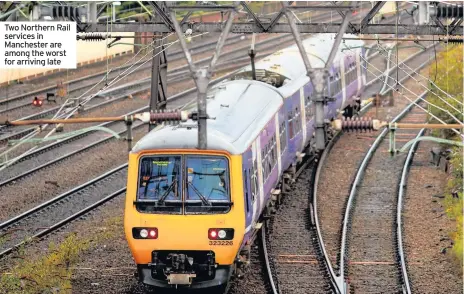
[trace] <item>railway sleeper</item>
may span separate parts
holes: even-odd
[[[283,200],[284,196],[292,191],[292,187],[296,180],[297,172],[299,168],[304,168],[305,160],[303,160],[298,166],[292,165],[287,171],[283,173],[282,177],[276,188],[271,190],[271,196],[262,213],[260,218],[260,222],[256,223],[252,235],[245,246],[239,253],[235,259],[233,271],[233,276],[237,278],[243,278],[251,262],[251,247],[255,240],[260,230],[263,229],[263,223],[265,227],[269,227],[272,217],[274,216]],[[308,152],[305,154],[301,153],[305,158],[307,154],[312,154],[308,148],[304,151]]]

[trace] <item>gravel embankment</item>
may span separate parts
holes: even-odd
[[[455,222],[447,217],[442,197],[446,185],[447,175],[442,169],[438,168],[431,163],[431,148],[438,146],[430,142],[421,142],[415,156],[408,176],[405,201],[403,210],[404,246],[406,257],[409,277],[413,293],[463,293],[462,266],[451,251],[453,244],[449,233],[455,230]]]

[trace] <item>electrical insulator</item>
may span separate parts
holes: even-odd
[[[63,6],[53,6],[52,15],[53,18],[58,18],[63,17],[61,18],[75,19],[79,19],[80,14],[79,9],[78,7],[68,6]]]
[[[449,43],[455,44],[459,43],[463,43],[463,39],[460,39],[450,38],[446,41]]]
[[[168,122],[181,121],[185,120],[185,114],[184,117],[182,111],[178,110],[156,110],[155,112],[151,112],[150,115],[150,121],[153,122],[160,122],[158,121]]]
[[[103,34],[88,34],[84,35],[79,35],[77,36],[77,40],[90,41],[99,41],[106,40],[107,37],[102,35]]]
[[[444,5],[440,4],[435,7],[435,16],[439,18],[462,18],[463,16],[463,6],[451,5]]]
[[[370,118],[361,118],[358,117],[354,118],[343,118],[342,120],[338,119],[333,122],[333,125],[336,130],[351,131],[356,131],[365,132],[374,130],[378,129],[375,124],[375,121]]]

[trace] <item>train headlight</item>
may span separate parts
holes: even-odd
[[[156,228],[132,228],[132,235],[134,239],[158,239],[158,229]]]
[[[208,238],[211,240],[232,240],[234,237],[234,229],[230,228],[210,228],[208,231]]]
[[[224,230],[219,230],[218,235],[218,236],[220,239],[224,239],[226,236],[226,231]]]
[[[148,231],[146,229],[142,229],[141,231],[140,229],[140,237],[145,238],[149,237],[148,236]]]

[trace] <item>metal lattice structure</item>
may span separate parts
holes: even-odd
[[[323,93],[328,74],[328,69],[342,40],[345,32],[356,34],[437,35],[463,35],[462,6],[451,8],[440,5],[431,6],[422,2],[412,9],[411,16],[417,10],[418,21],[414,25],[397,24],[373,24],[372,19],[387,2],[381,1],[374,3],[358,24],[350,22],[351,15],[362,7],[361,2],[352,2],[348,5],[339,5],[336,1],[324,3],[323,5],[293,5],[293,1],[282,1],[280,10],[271,18],[267,19],[255,13],[245,1],[235,2],[231,5],[213,5],[197,1],[195,5],[179,5],[175,2],[147,1],[139,2],[152,18],[135,22],[115,22],[114,14],[111,22],[100,19],[110,3],[104,1],[99,8],[96,2],[81,3],[57,1],[51,5],[32,2],[28,4],[13,2],[0,14],[0,21],[16,21],[18,12],[25,15],[22,10],[26,5],[29,9],[30,20],[44,20],[46,16],[53,21],[65,19],[75,21],[77,26],[77,32],[106,32],[110,23],[113,31],[120,32],[150,32],[157,36],[153,43],[155,48],[153,51],[150,111],[155,112],[166,107],[167,81],[167,61],[164,49],[161,43],[167,33],[176,33],[188,63],[190,72],[198,90],[198,145],[201,150],[207,148],[206,135],[207,114],[206,109],[206,92],[221,50],[229,33],[249,34],[254,33],[292,33],[305,64],[306,69],[315,89],[313,100],[316,106],[315,120],[316,124],[316,148],[322,151],[325,147],[324,105],[327,99]],[[300,33],[338,33],[327,62],[323,68],[311,68],[309,61],[300,37]],[[193,62],[185,40],[185,35],[202,32],[221,33],[215,52],[207,68],[197,68]],[[314,23],[302,22],[296,23],[294,10],[309,10],[336,11],[342,18],[342,23]],[[189,21],[193,11],[220,11],[222,20],[218,22]],[[249,20],[244,21],[234,17],[240,8]],[[440,18],[454,19],[446,28]],[[188,11],[179,22],[177,11]],[[224,14],[228,15],[227,21],[223,21]],[[396,10],[398,16],[398,4]]]
[[[176,32],[173,23],[169,15],[170,11],[189,11],[180,22],[180,27],[183,32],[189,29],[194,33],[209,32],[222,32],[224,28],[224,23],[195,21],[190,23],[189,19],[193,11],[219,11],[223,13],[240,9],[247,14],[251,22],[233,21],[230,33],[291,33],[290,23],[282,21],[285,10],[319,10],[328,9],[336,11],[343,16],[345,13],[357,10],[362,5],[358,2],[352,5],[340,5],[335,2],[329,2],[323,6],[303,5],[292,6],[294,1],[286,1],[287,6],[283,8],[270,20],[264,19],[254,12],[244,0],[234,5],[172,5],[176,2],[142,1],[142,5],[152,10],[154,17],[148,21],[136,22],[119,22],[111,23],[113,31],[124,32],[148,32],[165,33]],[[355,34],[384,34],[451,35],[463,35],[462,4],[453,6],[438,4],[421,9],[426,2],[419,2],[415,10],[421,19],[416,25],[405,25],[397,26],[393,24],[374,24],[370,22],[384,5],[386,1],[377,1],[359,24],[349,23],[349,32]],[[57,5],[47,6],[34,2],[12,2],[0,16],[0,21],[14,21],[19,8],[29,7],[31,20],[40,20],[47,16],[54,19],[64,17],[77,22],[77,32],[107,32],[107,23],[99,19],[110,3],[102,3],[98,8],[96,2],[70,2],[56,1]],[[338,33],[341,23],[304,23],[296,23],[299,33]],[[453,22],[446,27],[440,20],[444,18],[452,18]],[[423,23],[423,19],[427,19],[428,24]]]

